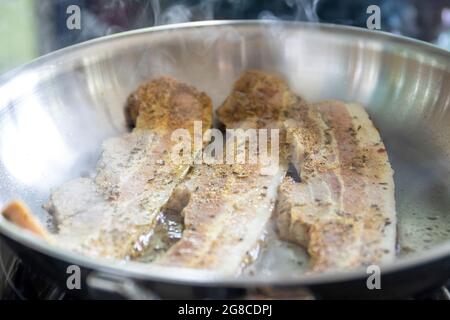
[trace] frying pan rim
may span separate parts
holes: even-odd
[[[383,38],[383,40],[393,40],[398,44],[399,42],[422,47],[432,50],[436,54],[443,55],[450,59],[450,51],[439,47],[438,46],[424,41],[382,31],[365,29],[351,26],[347,26],[328,23],[302,22],[296,21],[258,20],[211,20],[181,23],[143,28],[133,30],[104,36],[69,46],[56,50],[41,56],[27,63],[0,74],[0,86],[9,81],[14,76],[28,69],[69,52],[73,53],[73,51],[112,40],[117,40],[121,38],[162,31],[203,27],[219,26],[258,25],[280,25],[301,27],[330,32],[338,30],[343,31],[362,34],[366,33],[369,37]]]
[[[46,255],[63,261],[103,272],[118,274],[128,278],[183,284],[193,284],[205,286],[221,286],[234,287],[266,285],[287,286],[323,284],[365,278],[367,275],[364,268],[359,268],[343,272],[335,272],[323,274],[301,274],[283,278],[276,277],[222,278],[205,276],[205,271],[188,271],[189,276],[186,276],[186,272],[173,272],[174,268],[165,267],[156,268],[158,272],[150,272],[152,268],[141,263],[131,262],[125,264],[114,264],[107,260],[88,257],[48,244],[0,217],[0,233],[13,241]],[[31,69],[68,53],[72,53],[90,46],[104,43],[111,40],[116,40],[126,37],[161,31],[175,30],[181,28],[193,28],[217,26],[233,26],[244,25],[265,27],[271,24],[278,24],[306,28],[328,32],[337,31],[346,33],[370,36],[380,40],[393,42],[421,48],[446,59],[450,58],[450,52],[431,44],[422,41],[380,31],[374,31],[354,27],[331,24],[285,21],[259,20],[216,20],[212,21],[191,22],[153,27],[124,32],[95,39],[61,49],[45,55],[31,62],[0,75],[0,88],[16,76]],[[450,256],[450,240],[437,245],[424,252],[402,258],[393,263],[381,267],[383,275],[426,264],[438,259]],[[6,106],[0,106],[0,112]]]
[[[99,274],[110,274],[133,280],[141,280],[186,285],[195,285],[209,287],[239,287],[274,286],[285,287],[321,285],[363,279],[367,278],[366,268],[362,267],[346,271],[317,274],[296,274],[281,278],[276,276],[252,277],[228,277],[218,276],[203,270],[190,270],[179,268],[148,265],[139,262],[129,261],[125,264],[121,262],[115,262],[102,258],[94,258],[75,253],[45,242],[29,232],[14,225],[0,216],[0,234],[30,249],[52,258],[60,260],[69,265],[75,265],[92,270]],[[423,253],[407,256],[386,265],[380,265],[381,276],[423,266],[437,260],[447,258],[450,254],[450,241],[437,245]]]

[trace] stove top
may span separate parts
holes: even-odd
[[[7,248],[4,244],[0,242],[0,299],[13,300],[30,300],[43,299],[52,300],[67,299],[68,295],[66,291],[60,288],[49,279],[44,276],[34,272],[31,268],[26,265]]]
[[[45,276],[36,272],[31,268],[20,260],[10,249],[0,242],[0,300],[4,299],[9,300],[73,300],[78,298],[69,291],[62,288]],[[405,299],[432,300],[450,300],[450,282],[430,292],[425,292],[412,297],[405,297]]]

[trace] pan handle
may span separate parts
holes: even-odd
[[[151,290],[139,285],[133,280],[106,273],[93,271],[86,277],[86,283],[89,290],[89,294],[95,298],[103,299],[114,298],[120,298],[130,300],[158,300],[161,298]]]

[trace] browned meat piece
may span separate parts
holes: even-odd
[[[302,100],[291,91],[285,81],[276,75],[270,74],[256,70],[251,70],[244,73],[235,83],[232,91],[220,108],[216,111],[219,119],[228,128],[246,127],[261,128],[283,128],[282,123],[286,118],[285,111],[295,107],[302,103]]]
[[[156,262],[160,264],[213,270],[221,274],[232,275],[239,273],[244,265],[252,260],[257,252],[259,242],[263,239],[267,225],[271,217],[279,185],[286,172],[286,164],[275,160],[276,164],[268,174],[263,173],[261,163],[199,165],[195,166],[189,178],[181,187],[190,192],[190,201],[182,212],[184,216],[185,228],[182,238],[164,255]],[[282,80],[275,76],[257,71],[248,71],[236,83],[230,95],[218,110],[219,119],[229,128],[281,128],[279,111],[299,102]],[[243,151],[233,145],[227,144],[228,148],[232,148],[237,159],[240,152],[249,152],[248,146]],[[268,144],[279,142],[268,139]],[[269,156],[279,157],[278,153]]]
[[[133,128],[151,130],[156,133],[170,134],[174,130],[180,128],[185,128],[191,130],[193,127],[193,121],[202,121],[204,130],[208,129],[211,125],[212,115],[212,108],[211,99],[203,92],[201,92],[191,86],[168,77],[162,77],[140,86],[136,91],[129,96],[126,107],[126,115],[129,125]]]
[[[356,104],[346,104],[336,101],[329,101],[310,106],[308,112],[302,115],[302,123],[299,127],[295,120],[285,123],[290,127],[288,136],[292,147],[293,161],[301,175],[301,182],[297,183],[288,178],[282,183],[276,211],[276,217],[279,231],[282,237],[306,247],[311,256],[313,269],[318,271],[346,268],[391,261],[395,255],[395,226],[396,222],[393,175],[383,143],[376,129],[361,106]]]
[[[174,189],[183,179],[190,168],[190,164],[174,162],[171,156],[171,150],[174,144],[171,140],[171,132],[182,127],[193,133],[194,121],[203,121],[203,132],[211,126],[212,111],[210,98],[190,86],[163,76],[142,86],[129,98],[127,110],[130,118],[137,124],[133,132],[104,142],[102,155],[97,167],[96,179],[82,178],[68,182],[54,191],[46,207],[54,216],[57,222],[59,240],[64,246],[85,254],[110,258],[122,259],[126,257],[139,255],[145,244],[141,241],[154,227],[158,214],[170,197]]]
[[[182,238],[164,255],[156,262],[161,264],[195,268],[209,269],[222,274],[234,275],[240,272],[242,267],[251,260],[252,252],[256,252],[259,243],[263,238],[267,224],[270,219],[277,193],[277,188],[281,181],[286,169],[280,165],[274,173],[265,175],[261,174],[259,165],[224,165],[196,165],[189,179],[180,186],[190,193],[190,199],[187,205],[182,211],[185,227]]]

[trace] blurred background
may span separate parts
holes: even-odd
[[[404,35],[433,43],[450,50],[450,0],[281,0],[277,1],[267,0],[0,0],[0,73],[4,72],[39,56],[63,47],[91,39],[123,31],[153,26],[182,22],[221,19],[276,19],[333,23],[361,27],[365,28],[368,15],[366,11],[369,5],[378,5],[381,10],[381,30]],[[73,4],[80,8],[81,30],[71,30],[67,28],[66,21],[69,16],[66,9]]]

